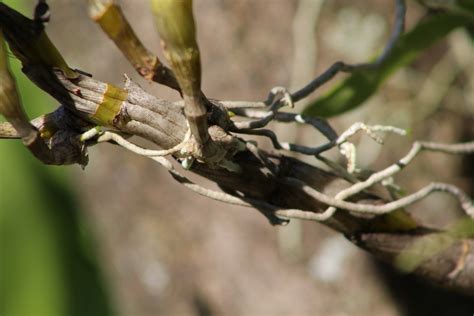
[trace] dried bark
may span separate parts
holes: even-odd
[[[181,142],[188,129],[183,109],[180,102],[176,103],[153,97],[128,79],[124,90],[82,75],[70,78],[63,71],[32,59],[22,52],[27,45],[17,33],[27,28],[30,20],[20,17],[5,5],[0,4],[0,25],[11,47],[23,62],[23,71],[33,82],[56,99],[65,108],[58,111],[59,115],[49,116],[49,124],[41,124],[39,120],[31,122],[39,129],[57,126],[62,131],[70,131],[69,140],[73,139],[88,127],[93,127],[97,122],[97,112],[104,101],[104,96],[111,88],[121,93],[120,110],[107,122],[108,127],[127,134],[140,136],[165,149],[172,148]],[[461,235],[458,230],[448,231],[437,231],[418,224],[414,227],[406,222],[414,222],[406,212],[400,211],[377,217],[359,217],[344,211],[340,210],[324,224],[345,235],[358,246],[365,249],[375,256],[416,274],[429,281],[444,287],[474,295],[474,223],[469,219]],[[327,207],[297,187],[290,185],[285,179],[289,177],[303,181],[316,190],[332,195],[349,186],[348,182],[336,175],[286,156],[258,150],[258,154],[251,151],[241,152],[232,157],[232,161],[241,167],[241,172],[233,172],[200,162],[194,164],[191,171],[215,182],[227,192],[238,192],[249,201],[259,199],[283,209],[293,208],[320,213]],[[228,128],[220,115],[222,109],[217,100],[213,102],[208,122],[210,134],[214,133],[212,127],[218,125],[226,132]],[[384,198],[369,192],[352,197],[352,201],[365,204],[384,204]],[[64,148],[64,155],[69,157],[71,152],[79,148]],[[272,169],[264,162],[268,159],[277,167]],[[276,222],[276,218],[264,210],[260,211]]]

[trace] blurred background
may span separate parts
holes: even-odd
[[[434,288],[413,277],[400,275],[374,260],[339,235],[316,223],[294,221],[286,227],[272,227],[257,211],[222,204],[197,195],[176,184],[163,169],[149,160],[108,145],[90,148],[90,164],[83,170],[79,167],[47,167],[37,162],[18,141],[0,141],[0,316],[109,315],[471,315],[474,311],[473,299]],[[337,60],[356,63],[370,60],[384,45],[390,34],[394,9],[392,2],[385,0],[348,1],[338,0],[195,0],[195,10],[203,67],[203,91],[210,97],[229,100],[263,100],[273,86],[300,87]],[[380,169],[405,154],[414,139],[454,142],[474,140],[474,56],[472,37],[460,28],[425,52],[411,65],[398,71],[361,107],[329,121],[340,133],[358,120],[371,124],[388,124],[410,129],[411,135],[405,138],[390,136],[383,147],[364,137],[357,139],[360,167]],[[122,85],[124,72],[159,98],[177,99],[178,95],[168,89],[142,80],[127,63],[115,46],[88,17],[86,1],[49,0],[52,16],[47,31],[70,65],[93,74],[99,80]],[[474,197],[474,156],[457,157],[424,153],[396,180],[405,190],[415,190],[433,180],[454,183]],[[453,223],[461,214],[455,201],[442,195],[434,195],[410,209],[416,217],[433,226],[442,227]],[[151,51],[160,51],[148,0],[124,0],[119,2],[137,33]],[[33,86],[22,74],[17,60],[12,56],[11,61],[26,109],[31,118],[53,110],[57,105],[54,100]],[[312,130],[292,125],[274,125],[282,140],[315,145],[324,140]],[[414,2],[409,2],[407,30],[427,13]],[[10,0],[5,2],[31,17],[36,1]],[[345,76],[340,75],[311,97],[316,98]],[[197,181],[209,187],[216,185],[190,175]],[[316,161],[299,156],[312,164]],[[295,111],[302,111],[303,101]],[[337,160],[336,152],[328,155]]]

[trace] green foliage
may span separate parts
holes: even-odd
[[[341,82],[337,84],[333,89],[310,104],[304,109],[303,114],[314,116],[327,117],[335,116],[355,108],[361,105],[374,94],[383,83],[397,70],[411,63],[422,53],[436,42],[443,38],[453,30],[459,27],[467,26],[473,23],[473,19],[464,15],[442,14],[428,16],[424,19],[413,29],[400,38],[389,58],[378,67],[372,69],[357,71]]]
[[[87,315],[110,315],[111,311],[96,262],[93,249],[87,242],[87,228],[81,220],[80,213],[64,168],[43,166],[23,146],[20,140],[2,140],[0,144],[0,315],[36,315],[40,316]],[[19,62],[10,57],[12,69],[15,74],[23,103],[31,118],[51,110],[55,102],[30,82],[21,72]],[[22,9],[22,1],[4,1],[16,9]]]
[[[459,14],[462,14],[469,17],[474,18],[474,2],[471,0],[458,0],[457,3],[457,5],[459,9]]]

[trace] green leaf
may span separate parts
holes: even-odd
[[[88,243],[89,238],[87,224],[82,218],[66,168],[46,166],[37,161],[19,140],[1,140],[0,145],[0,315],[70,316],[89,315],[111,316],[113,312],[92,243]],[[9,61],[16,78],[22,101],[31,118],[50,111],[58,103],[30,82],[21,71],[21,66],[18,60],[12,57]],[[10,0],[4,2],[16,9],[27,9],[26,1]]]
[[[463,15],[467,17],[474,18],[474,2],[471,0],[416,0],[421,4],[431,9],[436,9],[449,11],[451,13],[459,15]]]
[[[384,82],[397,70],[413,62],[421,53],[455,29],[459,27],[467,26],[474,23],[473,19],[462,15],[440,14],[429,16],[418,23],[416,27],[404,35],[395,46],[390,56],[379,67],[367,70],[362,70],[354,73],[338,84],[329,92],[308,105],[303,111],[303,114],[312,116],[327,117],[335,116],[358,107],[365,101],[371,97]]]

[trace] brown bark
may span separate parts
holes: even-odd
[[[474,295],[474,228],[470,219],[463,234],[430,230],[419,225],[415,228],[406,225],[408,215],[401,211],[374,218],[362,218],[340,210],[324,224],[344,234],[357,245],[367,250],[375,256],[421,276],[427,280],[442,286]],[[237,173],[199,163],[195,164],[191,171],[215,182],[228,192],[240,192],[245,198],[261,200],[282,208],[294,208],[316,212],[322,211],[327,207],[296,187],[284,180],[289,176],[305,182],[313,188],[321,192],[333,195],[350,184],[333,174],[289,157],[259,151],[264,160],[249,151],[245,151],[234,156],[233,161],[241,167],[242,172]],[[12,10],[0,3],[0,26],[7,35],[7,39],[23,63],[25,74],[42,89],[50,94],[68,109],[64,115],[87,121],[93,126],[95,112],[103,100],[103,96],[109,85],[82,75],[77,78],[67,78],[62,71],[53,69],[44,64],[30,61],[22,51],[28,45],[21,42],[21,38],[14,35],[18,32],[17,24],[28,23],[29,20],[3,19]],[[164,148],[170,148],[180,143],[187,131],[186,120],[181,105],[154,97],[129,81],[125,88],[126,98],[121,104],[120,111],[114,118],[110,127],[127,134],[140,136]],[[384,200],[377,195],[365,193],[351,198],[358,203],[383,204]],[[263,162],[268,158],[277,166],[274,171]],[[61,125],[62,116],[57,116],[55,124]],[[210,121],[210,126],[216,122]],[[77,136],[77,129],[73,135]]]

